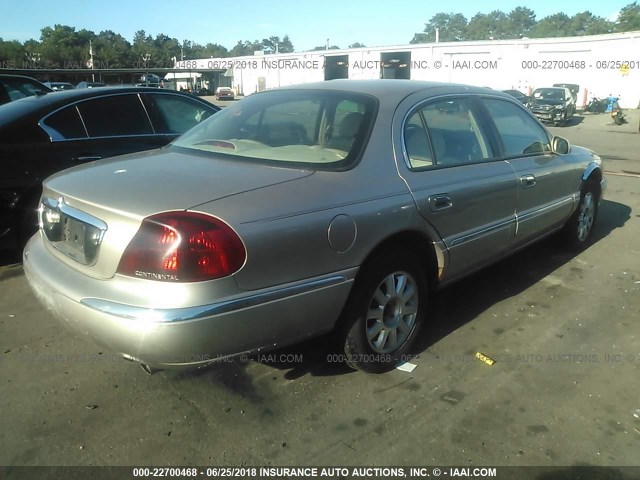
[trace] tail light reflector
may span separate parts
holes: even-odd
[[[127,247],[120,261],[117,272],[124,275],[161,281],[188,282],[211,280],[231,275],[240,269],[246,260],[246,251],[240,238],[230,226],[218,219],[204,214],[192,212],[166,212],[145,218],[136,234]]]

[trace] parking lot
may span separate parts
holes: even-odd
[[[637,384],[640,368],[640,152],[639,111],[629,110],[627,125],[615,126],[608,115],[577,115],[568,127],[551,127],[552,132],[596,151],[604,159],[609,185],[600,209],[594,244],[577,256],[564,248],[552,237],[433,295],[428,329],[423,329],[410,372],[397,370],[379,376],[353,372],[333,361],[322,338],[253,359],[223,363],[192,373],[161,372],[148,376],[137,364],[126,362],[85,337],[75,336],[55,322],[31,294],[19,264],[0,267],[0,465],[515,465],[576,466],[637,466],[640,443],[640,400]],[[475,358],[477,351],[496,361],[491,367]]]

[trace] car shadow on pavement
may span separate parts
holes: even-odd
[[[566,124],[563,126],[567,127],[576,126],[580,124],[584,121],[584,117],[582,115],[574,114],[574,116],[568,120]]]

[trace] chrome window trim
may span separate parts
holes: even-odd
[[[315,290],[331,287],[347,282],[346,275],[335,275],[322,279],[314,280],[266,292],[249,295],[235,299],[194,307],[155,309],[128,305],[98,298],[83,298],[80,303],[85,306],[102,313],[130,320],[145,321],[151,321],[159,323],[180,322],[198,320],[208,317],[254,307],[264,304],[285,299],[285,298],[308,293]]]
[[[140,96],[142,92],[114,92],[110,93],[106,93],[102,95],[78,100],[60,107],[53,111],[47,114],[38,121],[38,125],[50,138],[52,142],[73,141],[89,139],[129,138],[134,137],[152,136],[159,135],[167,135],[165,134],[158,134],[149,116],[143,101]],[[154,133],[127,135],[95,136],[89,136],[84,119],[80,113],[77,105],[90,101],[116,96],[129,96],[136,95],[141,104],[146,117]],[[48,118],[65,109],[74,106],[82,122],[87,137],[64,138],[59,132],[45,123]],[[153,94],[168,95],[172,95],[169,93],[148,92]]]
[[[75,104],[68,105],[58,109],[51,113],[47,115],[38,121],[38,125],[49,137],[51,142],[56,142],[71,140],[81,140],[89,138],[88,132],[83,118],[78,109],[77,104],[73,103]],[[85,137],[74,137],[70,139],[63,136],[59,131],[45,123],[45,120],[59,112],[71,107],[75,108],[76,112],[80,119],[85,133]]]
[[[140,102],[142,106],[154,134],[158,134],[157,133],[156,129],[152,121],[144,101],[141,96],[141,93],[138,93],[137,95]]]

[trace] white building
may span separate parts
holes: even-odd
[[[640,32],[623,33],[591,36],[558,38],[436,43],[411,45],[302,52],[296,53],[179,61],[175,67],[200,72],[210,81],[209,89],[221,86],[231,86],[239,94],[248,94],[281,86],[340,78],[361,79],[390,78],[405,78],[470,84],[498,89],[516,89],[528,94],[537,87],[551,86],[555,83],[579,84],[578,105],[584,105],[593,94],[598,97],[619,96],[622,108],[640,108]]]

